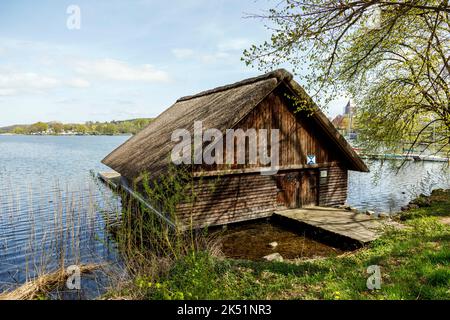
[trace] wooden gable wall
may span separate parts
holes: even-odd
[[[307,155],[316,155],[316,167],[326,167],[340,165],[345,167],[347,163],[342,151],[332,142],[330,138],[317,123],[315,119],[306,112],[293,113],[292,103],[284,95],[282,87],[280,87],[270,94],[255,108],[232,129],[246,130],[252,128],[257,130],[262,129],[268,129],[270,134],[270,129],[279,129],[280,138],[279,165],[282,169],[298,169],[303,167],[307,168]],[[264,164],[248,164],[248,154],[249,146],[247,141],[246,149],[247,160],[245,165],[237,164],[237,160],[235,156],[235,163],[231,165],[227,164],[219,165],[202,165],[197,168],[198,171],[221,171],[257,168],[264,167]],[[224,141],[223,152],[225,157],[227,152]],[[268,137],[270,143],[270,135]]]
[[[195,188],[196,196],[196,202],[187,204],[180,204],[177,209],[178,222],[184,225],[192,225],[199,227],[224,224],[261,218],[271,216],[274,211],[288,207],[286,196],[287,191],[281,182],[285,177],[302,169],[315,169],[310,171],[317,175],[317,186],[318,204],[324,206],[343,204],[347,196],[347,170],[346,161],[343,157],[342,153],[319,126],[313,118],[301,113],[295,114],[289,109],[289,101],[284,97],[283,92],[279,90],[270,94],[235,127],[245,130],[249,128],[260,129],[275,128],[280,129],[280,166],[291,169],[281,170],[276,175],[261,175],[258,171],[219,175],[222,172],[227,172],[231,169],[258,169],[260,165],[249,165],[215,166],[201,166],[197,169],[202,171],[201,175],[206,174],[203,178],[198,180]],[[306,166],[306,155],[316,154],[316,166]],[[319,177],[320,170],[327,171],[327,176]]]

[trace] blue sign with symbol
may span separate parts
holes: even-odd
[[[307,165],[315,165],[316,163],[316,156],[314,155],[307,155]]]

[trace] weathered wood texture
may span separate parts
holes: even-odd
[[[378,238],[386,227],[403,228],[402,224],[387,220],[381,220],[361,214],[354,213],[349,211],[332,208],[316,207],[307,207],[300,209],[295,209],[279,211],[275,212],[276,215],[289,219],[307,224],[327,231],[336,234],[364,243],[372,241]]]
[[[320,191],[319,188],[319,170],[301,170],[301,181],[299,190],[300,196],[301,201],[300,206],[318,205],[318,196]]]
[[[246,142],[246,164],[236,164],[237,160],[231,165],[201,165],[195,169],[200,173],[211,172],[220,177],[218,183],[213,189],[202,186],[195,186],[199,197],[194,204],[186,204],[180,205],[177,211],[180,222],[184,224],[191,223],[198,226],[226,224],[232,222],[242,221],[269,216],[277,209],[288,208],[298,208],[309,205],[335,205],[344,203],[347,195],[347,169],[345,169],[346,160],[335,144],[331,143],[329,139],[313,118],[303,113],[294,113],[288,99],[284,97],[284,92],[277,89],[266,97],[263,101],[236,125],[233,129],[270,129],[280,129],[279,167],[283,169],[273,176],[262,176],[258,171],[245,174],[245,170],[257,169],[263,167],[260,163],[250,164],[248,159],[250,144]],[[307,155],[316,155],[316,165],[307,166]],[[200,181],[204,184],[215,180],[215,177],[203,177]],[[320,178],[320,170],[327,170],[327,178]],[[224,142],[223,151],[225,158],[227,150]],[[297,166],[302,169],[287,170]]]
[[[334,206],[346,203],[345,202],[347,197],[348,179],[348,173],[347,169],[338,166],[333,166],[322,170],[327,171],[327,177],[320,177],[319,190],[319,206]]]
[[[277,203],[280,207],[291,208],[297,208],[308,205],[317,205],[318,203],[319,186],[318,182],[319,174],[319,170],[296,170],[298,171],[286,172],[277,174],[275,177],[277,184]]]
[[[300,195],[298,191],[300,187],[301,176],[300,172],[296,171],[294,172],[289,172],[277,174],[277,176],[275,177],[277,185],[277,203],[279,207],[290,208],[295,208],[299,207],[300,199]]]
[[[336,144],[332,142],[317,122],[317,120],[306,112],[302,112],[294,113],[295,108],[290,100],[285,97],[285,91],[284,87],[279,87],[271,93],[256,107],[232,128],[235,129],[241,129],[245,132],[249,129],[259,130],[264,129],[268,129],[268,149],[271,149],[270,139],[271,129],[279,129],[279,162],[277,165],[282,169],[291,166],[303,166],[307,167],[307,155],[316,155],[316,163],[315,167],[320,167],[332,163],[343,163],[348,164],[346,158]],[[239,140],[235,139],[234,160],[233,164],[213,165],[204,165],[196,167],[196,171],[227,171],[232,170],[267,167],[271,165],[263,165],[259,160],[262,158],[258,156],[257,163],[250,163],[249,155],[252,147],[259,151],[260,140],[256,139],[256,145],[251,145],[248,137],[245,146],[245,153],[246,155],[245,164],[238,164],[237,154],[238,154],[236,145]],[[225,141],[222,140],[224,159],[226,159],[227,150]]]
[[[333,206],[345,203],[347,196],[347,170],[341,167],[334,166],[325,168],[310,170],[298,170],[286,172],[281,172],[272,176],[265,176],[257,174],[226,175],[218,178],[206,177],[199,179],[195,187],[196,201],[191,204],[180,204],[177,209],[177,215],[180,223],[184,225],[190,225],[191,223],[197,227],[201,227],[209,225],[218,225],[261,218],[270,216],[275,210],[300,208],[306,206],[316,205],[325,206]],[[320,177],[320,171],[327,171],[327,177]]]
[[[263,99],[267,94],[277,86],[276,79],[271,78],[257,82],[234,87],[230,90],[222,91],[207,96],[203,96],[193,99],[179,101],[161,114],[144,129],[131,138],[105,158],[102,162],[132,181],[141,176],[145,172],[150,174],[154,177],[163,174],[170,162],[171,151],[176,144],[172,139],[172,135],[176,130],[185,129],[193,133],[194,121],[202,121],[204,129],[211,128],[216,128],[222,131],[231,127],[241,119]]]
[[[192,224],[197,228],[209,225],[219,225],[271,216],[277,208],[276,195],[277,197],[277,187],[273,176],[264,176],[257,174],[249,175],[233,175],[220,177],[219,179],[209,178],[198,179],[195,185],[195,201],[192,203],[180,204],[177,209],[178,223],[186,226]]]

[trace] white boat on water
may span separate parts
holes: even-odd
[[[449,162],[450,160],[449,158],[439,156],[431,155],[421,155],[419,156],[420,160],[425,161],[445,162]]]
[[[359,153],[356,149],[355,151],[364,159],[368,159],[391,160],[396,160],[419,161],[442,162],[450,162],[450,158],[440,156],[432,155],[407,154],[369,154]]]

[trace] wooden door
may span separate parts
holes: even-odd
[[[300,202],[301,206],[311,206],[318,205],[318,192],[319,170],[303,170],[301,173],[299,195],[300,193]]]
[[[281,192],[278,197],[278,202],[288,208],[298,208],[300,205],[300,197],[299,193],[300,179],[300,173],[298,172],[289,173],[283,174],[279,176],[279,188]]]

